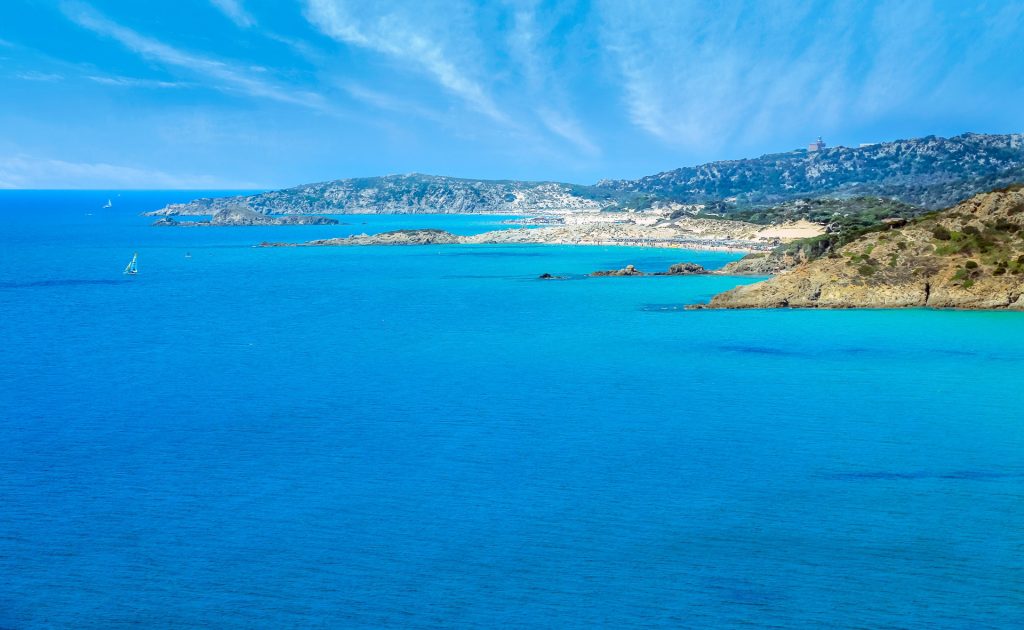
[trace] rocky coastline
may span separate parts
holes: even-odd
[[[821,258],[800,264],[764,282],[737,287],[714,297],[709,303],[694,308],[729,309],[802,308],[919,308],[1024,310],[1024,195],[1019,186],[999,191],[980,194],[947,210],[927,215],[900,225],[884,225]]]

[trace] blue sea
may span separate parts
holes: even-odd
[[[752,279],[716,277],[586,278],[588,272],[631,264],[654,271],[685,260],[715,268],[734,258],[733,254],[605,247],[471,246],[255,249],[261,240],[294,241],[408,227],[438,227],[465,234],[501,228],[502,216],[349,216],[343,226],[156,228],[137,213],[208,192],[22,192],[0,193],[0,628],[239,628],[618,627],[1018,628],[1024,617],[1024,313],[925,311],[685,311],[680,307]],[[139,252],[137,277],[121,275],[133,252]],[[536,280],[544,272],[569,276],[561,281]]]

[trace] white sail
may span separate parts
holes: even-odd
[[[124,274],[130,275],[134,275],[138,273],[137,264],[137,253],[134,253],[133,257],[124,270]]]

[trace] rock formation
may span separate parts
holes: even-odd
[[[671,265],[667,272],[661,272],[654,275],[701,275],[709,273],[704,267],[698,264],[689,262],[684,262]]]
[[[646,273],[636,269],[634,265],[627,265],[626,267],[616,270],[601,270],[593,272],[590,275],[594,277],[611,276],[642,276]]]
[[[693,275],[698,275],[717,274],[718,272],[709,271],[699,264],[688,262],[684,262],[671,265],[667,271],[648,274],[639,270],[633,265],[627,265],[626,267],[616,270],[601,270],[593,272],[589,275],[595,277],[618,276],[643,276],[647,275],[662,276]]]

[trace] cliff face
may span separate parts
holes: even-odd
[[[876,308],[917,307],[1024,310],[1024,193],[1019,188],[978,195],[948,210],[924,216],[904,226],[866,234],[825,257],[799,265],[792,270],[761,283],[739,287],[714,297],[708,308],[770,308],[787,307],[828,308]]]

